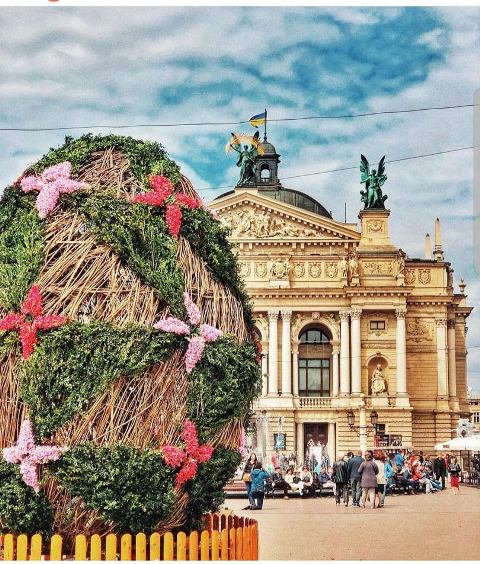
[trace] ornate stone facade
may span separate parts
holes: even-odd
[[[402,446],[416,448],[431,454],[436,443],[449,439],[458,418],[468,413],[466,365],[466,320],[471,310],[463,293],[452,293],[452,270],[443,260],[411,259],[390,241],[388,225],[390,212],[386,210],[360,211],[360,226],[335,221],[330,217],[265,196],[261,187],[238,189],[214,201],[211,205],[231,231],[231,240],[237,245],[242,275],[254,304],[254,313],[262,342],[262,371],[265,375],[262,393],[255,406],[257,422],[261,420],[265,435],[258,452],[267,462],[272,458],[274,433],[286,433],[286,454],[296,453],[298,463],[308,455],[308,441],[324,441],[330,459],[340,450],[373,447],[374,439],[362,426],[358,433],[348,426],[347,413],[353,410],[356,428],[369,423],[369,412],[376,410],[385,435],[401,437]],[[396,222],[407,220],[396,210]]]

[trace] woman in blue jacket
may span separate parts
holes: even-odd
[[[265,480],[271,477],[270,474],[263,470],[261,462],[257,462],[254,468],[251,473],[251,488],[249,498],[252,510],[261,510],[263,506],[265,487]]]

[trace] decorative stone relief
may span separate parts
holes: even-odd
[[[419,269],[418,272],[418,279],[421,284],[426,285],[430,283],[431,281],[431,270],[429,269]]]
[[[251,264],[248,262],[240,262],[239,265],[240,271],[240,275],[245,278],[249,276],[251,272]]]
[[[316,230],[301,227],[265,210],[260,212],[259,210],[250,208],[244,208],[239,210],[233,209],[221,213],[221,221],[230,231],[232,237],[265,238],[286,238],[290,237],[301,238],[308,238],[317,237]]]
[[[267,274],[267,263],[265,262],[256,262],[255,265],[255,275],[260,278],[265,278]]]
[[[414,318],[406,321],[406,339],[417,343],[425,341],[431,341],[433,338],[433,330],[432,324],[425,321],[423,321],[418,318]]]
[[[338,266],[336,262],[326,262],[325,265],[325,275],[330,278],[334,278],[337,276],[338,272]]]
[[[405,272],[405,281],[407,285],[412,285],[415,283],[416,277],[415,269],[406,269]]]
[[[289,263],[289,259],[287,258],[283,260],[281,259],[271,260],[268,265],[268,270],[272,278],[277,279],[289,279],[289,273],[291,269],[291,265]]]
[[[319,262],[309,263],[309,273],[311,277],[315,278],[319,278],[321,275],[321,263]]]
[[[363,268],[365,273],[371,275],[387,275],[392,274],[393,270],[392,263],[390,262],[363,262]]]
[[[381,220],[375,219],[370,219],[372,220],[367,220],[366,224],[367,228],[367,233],[372,233],[370,232],[379,233],[384,233],[385,231],[385,222]]]
[[[293,268],[294,277],[297,278],[304,278],[305,274],[305,263],[301,262],[302,263],[294,263]]]

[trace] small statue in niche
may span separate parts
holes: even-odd
[[[348,274],[348,263],[345,257],[346,256],[342,256],[340,263],[340,269],[342,274],[342,278],[347,278]]]
[[[381,364],[377,364],[376,368],[372,374],[372,379],[371,384],[372,394],[380,394],[386,392],[386,386],[382,368]]]
[[[351,254],[349,261],[349,263],[350,273],[352,277],[357,276],[358,276],[358,255],[356,249],[354,249]]]

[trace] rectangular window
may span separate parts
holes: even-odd
[[[330,395],[330,359],[299,359],[299,396],[320,397],[326,397]]]
[[[370,330],[385,330],[385,321],[383,320],[371,320],[370,323]]]
[[[480,423],[480,412],[474,412],[473,415],[473,422],[476,423]]]

